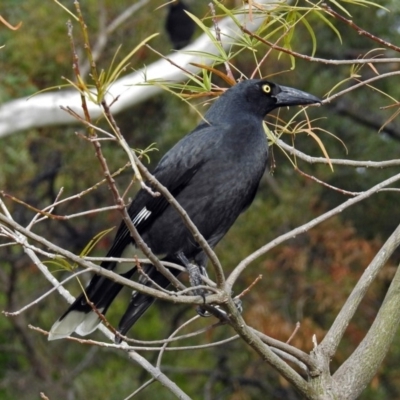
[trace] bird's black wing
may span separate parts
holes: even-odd
[[[199,126],[175,145],[160,161],[153,173],[156,179],[164,186],[168,189],[172,196],[177,197],[182,190],[186,187],[202,166],[210,158],[214,156],[214,152],[212,150],[220,139],[218,128],[204,123]],[[141,236],[165,210],[169,205],[168,201],[163,195],[153,196],[145,190],[141,189],[133,200],[128,209],[130,217]],[[113,245],[110,250],[108,256],[112,256],[115,254],[122,254],[122,252],[131,240],[129,231],[124,222],[122,222],[117,232]],[[150,186],[148,182],[145,183]]]

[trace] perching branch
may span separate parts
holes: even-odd
[[[373,323],[366,336],[357,348],[351,355],[339,368],[333,376],[334,381],[336,382],[338,397],[345,399],[356,399],[374,377],[379,367],[389,350],[395,336],[398,332],[398,328],[400,323],[400,268],[398,267],[385,298]],[[393,251],[394,247],[400,243],[400,230],[398,227],[389,240],[393,241],[393,247],[388,250]]]
[[[138,291],[149,295],[158,298],[176,303],[195,304],[200,305],[204,305],[204,300],[198,296],[176,296],[172,291],[170,295],[147,286],[125,278],[111,271],[101,267],[91,262],[85,260],[81,257],[74,254],[60,247],[55,245],[51,242],[25,228],[19,224],[0,213],[0,222],[22,234],[22,235],[35,241],[46,247],[52,251],[97,274],[103,275],[109,279]],[[221,300],[219,295],[212,294],[206,298],[206,303],[214,303],[218,304]],[[60,283],[52,276],[56,285]],[[18,243],[23,245],[23,240]]]
[[[226,281],[227,288],[231,289],[238,278],[246,267],[257,258],[265,254],[270,250],[283,242],[307,231],[331,217],[340,213],[351,206],[369,197],[383,188],[392,184],[400,180],[400,174],[397,174],[392,177],[383,181],[367,190],[357,196],[346,201],[340,205],[323,214],[309,222],[298,227],[285,234],[281,235],[248,256],[238,264]]]
[[[337,316],[332,326],[323,340],[320,345],[321,351],[327,355],[327,357],[332,358],[336,351],[339,344],[350,321],[354,315],[367,290],[379,272],[383,267],[389,258],[400,244],[400,224],[379,251],[364,272]]]

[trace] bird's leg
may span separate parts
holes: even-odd
[[[183,263],[188,272],[189,278],[190,283],[192,287],[198,286],[204,284],[201,276],[208,276],[204,266],[199,266],[194,263],[190,263],[186,256],[182,252],[177,254],[177,258]],[[200,306],[195,309],[199,315],[203,317],[210,316],[210,314]],[[198,295],[202,297],[205,303],[206,290],[202,289],[197,289],[193,292]]]
[[[204,272],[204,268],[200,268],[197,264],[191,263],[189,261],[185,255],[181,252],[177,254],[177,257],[182,263],[187,270],[188,271],[190,283],[192,287],[198,286],[203,284],[202,277],[202,273]],[[199,293],[199,290],[196,290],[196,294],[202,295],[202,293]],[[200,291],[203,292],[202,288]]]
[[[203,283],[199,266],[193,263],[188,262],[185,266],[188,272],[190,283],[192,287],[198,286],[203,284]],[[196,294],[200,294],[197,292],[200,290],[196,290]]]
[[[208,277],[205,267],[202,265],[198,265],[194,263],[190,263],[186,256],[182,252],[177,254],[177,257],[182,263],[187,270],[189,275],[189,280],[192,287],[204,285],[202,278],[202,276]],[[202,317],[208,317],[212,315],[211,313],[206,310],[201,306],[196,307],[196,312]],[[198,295],[202,297],[205,304],[205,300],[207,291],[204,289],[197,289],[193,291]],[[238,298],[234,300],[235,304],[240,314],[241,314],[243,309],[241,300]],[[222,314],[227,314],[222,310],[217,306],[216,306]]]

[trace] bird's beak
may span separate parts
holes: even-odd
[[[306,105],[310,104],[321,103],[320,99],[306,92],[295,89],[290,87],[280,86],[281,92],[275,96],[277,100],[276,105],[277,107],[299,105]]]

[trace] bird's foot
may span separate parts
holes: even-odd
[[[203,275],[207,276],[207,275],[204,268],[201,268],[197,265],[193,263],[189,263],[185,266],[187,269],[191,286],[194,287],[199,286],[204,284],[202,278]],[[204,289],[196,289],[195,293],[201,295],[200,291],[204,292]]]
[[[204,308],[201,306],[197,306],[196,309],[197,314],[201,317],[210,317],[212,314]]]
[[[196,309],[197,314],[202,317],[208,317],[212,315],[212,314],[208,311],[202,306],[198,306]],[[242,301],[238,298],[234,298],[233,300],[237,309],[240,314],[242,314],[243,310]],[[220,306],[212,306],[217,309],[218,309],[220,313],[227,315],[228,314],[219,307]],[[205,296],[202,296],[204,300],[204,304],[205,302]]]
[[[203,277],[209,277],[204,266],[198,266],[197,264],[191,263],[189,261],[183,253],[179,253],[177,256],[184,265],[188,272],[189,278],[190,283],[192,287],[196,287],[204,285]],[[198,288],[193,290],[194,294],[203,297],[203,303],[206,304],[207,289],[202,288]],[[204,306],[197,306],[196,309],[197,314],[202,317],[208,317],[212,315],[211,313],[204,308]],[[243,311],[242,302],[239,298],[235,298],[234,302],[238,311],[241,314]],[[219,306],[213,306],[218,309],[221,314],[226,314],[225,311],[221,310]]]
[[[242,300],[241,302],[240,298],[234,298],[233,300],[237,309],[240,315],[241,314],[243,313],[243,309]]]

